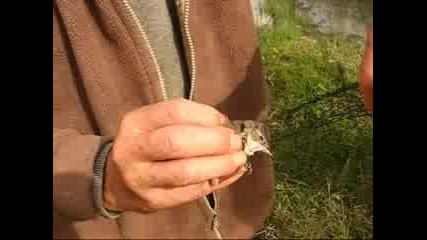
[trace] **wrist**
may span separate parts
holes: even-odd
[[[106,165],[104,175],[104,183],[103,200],[103,204],[104,208],[105,208],[112,211],[120,211],[118,204],[118,203],[115,192],[116,187],[117,188],[114,183],[118,181],[114,180],[116,179],[116,175],[114,169],[112,165],[111,156],[111,154],[109,154],[106,160]]]

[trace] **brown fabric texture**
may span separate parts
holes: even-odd
[[[203,199],[180,207],[149,214],[126,212],[119,220],[105,220],[97,214],[92,203],[91,188],[93,161],[98,150],[107,139],[114,138],[121,119],[126,112],[164,100],[155,66],[136,24],[126,10],[121,0],[54,0],[53,13],[53,136],[54,238],[85,239],[104,238],[112,239],[123,238],[141,239],[216,238],[210,226],[212,217]],[[194,101],[214,106],[233,120],[247,119],[263,121],[267,120],[268,104],[268,89],[262,74],[261,60],[249,1],[237,1],[193,0],[181,3],[190,4],[188,24],[195,52],[196,79]],[[273,202],[273,170],[271,160],[263,155],[256,155],[252,162],[253,173],[243,177],[230,187],[217,193],[221,236],[225,238],[249,238],[258,230],[269,213]]]

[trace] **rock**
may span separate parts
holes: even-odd
[[[349,35],[356,35],[363,36],[365,33],[365,24],[372,22],[372,17],[373,13],[372,8],[372,0],[349,0],[345,1],[341,0],[295,0],[296,10],[298,14],[307,18],[311,24],[315,24],[319,31],[326,33],[341,33]]]
[[[252,7],[253,14],[254,16],[254,20],[257,27],[263,26],[267,25],[268,26],[273,24],[273,18],[267,14],[264,7],[266,2],[265,0],[250,0]]]

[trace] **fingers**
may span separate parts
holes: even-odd
[[[373,76],[373,29],[372,27],[368,27],[367,34],[367,38],[365,52],[363,58],[363,63],[362,70],[367,79],[368,80],[363,82],[372,82]]]
[[[214,187],[215,190],[223,188],[233,183],[239,179],[240,177],[244,175],[247,170],[243,165],[242,167],[238,168],[238,170],[234,173],[230,175],[220,178],[218,183]]]
[[[183,187],[179,187],[170,189],[160,188],[155,188],[150,191],[150,199],[153,204],[152,208],[159,209],[169,208],[177,206],[194,201],[203,197],[213,192],[223,188],[237,181],[245,172],[241,170],[225,179],[216,186],[212,186],[208,181]]]
[[[164,161],[150,162],[150,166],[146,172],[148,179],[147,183],[152,187],[180,187],[200,183],[208,180],[225,176],[229,176],[237,171],[242,166],[247,162],[247,155],[242,151],[220,156],[200,157],[180,160]]]
[[[361,91],[364,103],[366,107],[369,112],[373,112],[373,29],[371,25],[367,30],[367,37],[365,51],[362,60],[359,75],[359,87]]]
[[[132,121],[139,127],[142,132],[144,132],[176,124],[190,124],[206,126],[216,126],[224,124],[228,121],[227,117],[218,111],[214,107],[183,99],[177,99],[175,100],[167,101],[147,106],[137,110],[132,113]]]
[[[146,138],[145,141],[141,140],[142,148],[145,148],[144,152],[147,154],[144,158],[152,160],[178,159],[187,158],[210,155],[217,155],[224,154],[242,149],[242,140],[240,136],[236,135],[234,131],[228,128],[222,127],[209,128],[200,126],[179,125],[162,128],[154,131],[143,137]]]
[[[373,43],[373,27],[374,26],[371,25],[367,26],[366,34],[367,33],[366,39],[366,43],[368,47],[371,47]]]

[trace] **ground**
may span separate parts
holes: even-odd
[[[288,20],[285,26],[265,27],[259,31],[261,49],[266,77],[272,92],[272,106],[270,118],[273,139],[271,145],[275,156],[276,188],[276,201],[273,213],[267,220],[264,227],[258,234],[258,238],[302,238],[306,239],[321,238],[373,238],[372,216],[372,117],[366,113],[357,89],[356,79],[365,40],[361,38],[336,35],[323,35],[307,27],[302,20],[294,21],[290,24]]]

